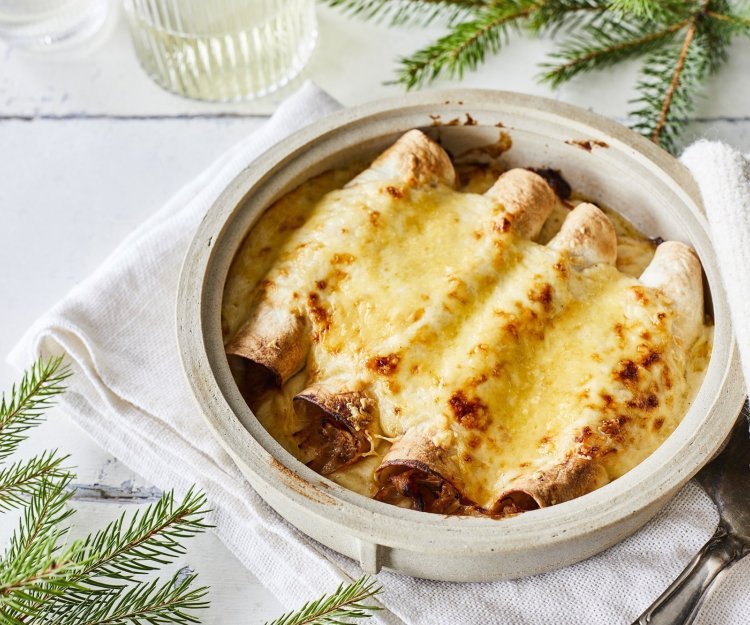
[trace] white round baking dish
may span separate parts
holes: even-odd
[[[576,107],[541,98],[505,92],[464,90],[419,93],[341,111],[283,141],[239,174],[210,209],[190,246],[181,275],[177,307],[179,343],[186,375],[207,422],[252,485],[269,504],[300,530],[335,550],[359,561],[367,573],[384,567],[418,577],[458,581],[499,580],[543,572],[584,559],[627,537],[652,517],[720,448],[736,419],[744,394],[726,300],[697,191],[686,169],[665,152],[621,125]],[[402,509],[362,497],[313,472],[286,452],[261,426],[238,391],[225,357],[220,326],[222,292],[230,263],[248,230],[267,206],[305,180],[325,170],[379,153],[407,129],[423,128],[454,153],[498,141],[500,131],[510,134],[514,146],[502,156],[511,165],[559,168],[575,190],[595,201],[618,209],[648,235],[689,242],[698,252],[705,270],[715,324],[715,341],[705,380],[682,424],[652,456],[621,478],[592,493],[572,501],[503,520],[447,517]]]

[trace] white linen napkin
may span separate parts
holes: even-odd
[[[99,269],[34,324],[8,358],[21,369],[41,354],[64,354],[75,370],[61,407],[106,450],[158,486],[184,492],[193,483],[206,492],[214,511],[212,520],[223,543],[289,608],[333,589],[338,583],[360,575],[357,564],[327,549],[293,529],[260,499],[207,429],[197,411],[178,361],[174,309],[180,265],[197,225],[218,193],[240,170],[276,141],[338,107],[326,94],[309,83],[283,105],[263,128],[245,139],[179,193],[146,223],[128,237]],[[661,593],[713,532],[718,517],[710,501],[697,486],[690,483],[652,523],[630,538],[596,557],[556,572],[508,582],[463,584],[423,581],[383,571],[378,577],[386,590],[380,599],[386,609],[374,617],[374,622],[411,625],[498,623],[524,625],[628,624]],[[730,206],[747,209],[750,184],[738,174],[744,165],[726,148],[699,144],[689,154],[711,212]],[[750,611],[750,596],[741,578],[750,575],[750,559],[730,571],[704,609],[697,623],[717,625],[741,623]],[[746,220],[741,230],[729,226],[718,249],[727,251],[719,259],[726,265],[732,239],[738,258],[750,260],[750,233]],[[731,161],[736,178],[723,177],[726,188],[709,183]],[[739,336],[747,347],[750,329]],[[746,275],[738,278],[749,294]]]

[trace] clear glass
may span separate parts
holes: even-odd
[[[313,0],[123,0],[136,53],[143,68],[159,85],[177,94],[202,100],[229,101],[263,96],[276,90],[287,83],[299,73],[311,56],[317,36],[317,25]]]
[[[0,0],[0,37],[15,46],[29,49],[40,50],[56,48],[60,45],[72,43],[88,38],[98,31],[105,21],[108,12],[109,0]]]

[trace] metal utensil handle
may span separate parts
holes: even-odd
[[[667,589],[640,617],[633,625],[689,625],[693,623],[707,591],[719,573],[744,556],[750,551],[750,544],[731,533],[721,522],[714,535],[691,561],[677,578]]]

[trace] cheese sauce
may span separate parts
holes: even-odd
[[[708,326],[693,347],[677,344],[670,332],[673,311],[660,293],[639,284],[637,278],[652,258],[656,246],[619,215],[605,209],[618,234],[618,267],[600,264],[578,271],[565,254],[545,247],[575,202],[560,202],[535,243],[499,228],[500,210],[482,195],[484,182],[468,180],[460,192],[443,186],[417,188],[373,182],[342,188],[362,167],[331,171],[305,183],[270,207],[251,231],[234,260],[225,288],[221,319],[225,341],[234,335],[262,297],[301,312],[312,319],[313,345],[305,367],[282,386],[246,396],[252,409],[265,428],[295,456],[302,457],[294,435],[305,425],[291,399],[311,383],[338,380],[349,388],[364,389],[376,399],[376,419],[366,427],[373,446],[367,457],[329,476],[343,486],[372,497],[376,489],[373,475],[389,445],[411,427],[429,423],[436,446],[454,449],[463,481],[462,494],[481,507],[490,507],[495,497],[520,478],[550,465],[572,451],[598,460],[614,480],[646,458],[677,426],[699,385],[710,354],[711,331]]]

